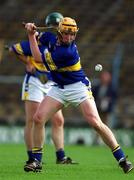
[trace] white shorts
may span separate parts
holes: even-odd
[[[91,86],[90,88],[85,85],[85,84],[81,82],[76,82],[78,83],[68,84],[70,85],[65,85],[61,88],[57,85],[52,86],[52,87],[48,93],[47,92],[47,96],[49,96],[55,99],[63,104],[65,105],[63,106],[67,106],[71,104],[75,106],[77,106],[85,100],[90,98],[94,99],[93,98],[91,90]]]
[[[46,83],[45,84],[41,83],[41,82],[38,78],[33,76],[28,76],[26,73],[26,75],[23,82],[22,89],[22,98],[20,99],[25,100],[26,100],[38,102],[41,102],[50,89],[51,89],[52,85],[56,84],[52,81],[49,81]]]

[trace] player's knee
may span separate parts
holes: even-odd
[[[96,131],[100,131],[102,127],[103,124],[101,120],[97,118],[99,117],[92,115],[90,115],[90,118],[89,123]]]
[[[98,133],[103,131],[104,127],[105,126],[103,122],[99,120],[97,120],[94,122],[94,126],[93,127]]]
[[[34,123],[39,124],[43,123],[42,122],[42,118],[41,114],[37,113],[33,116]]]
[[[52,122],[53,126],[58,127],[56,126],[60,127],[58,126],[63,126],[64,124],[64,118],[60,116],[55,116],[52,118]]]

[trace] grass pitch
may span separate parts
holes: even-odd
[[[12,144],[0,144],[0,180],[44,180],[42,179],[49,180],[134,180],[134,170],[128,174],[124,174],[113,157],[110,151],[105,147],[101,147],[79,146],[65,146],[66,155],[78,161],[80,165],[55,165],[55,151],[53,146],[46,145],[44,149],[44,153],[43,160],[44,162],[43,167],[43,171],[40,173],[35,173],[31,172],[27,173],[23,171],[23,167],[24,163],[27,158],[24,145]],[[129,155],[129,159],[134,163],[134,148],[122,148],[126,151],[124,152]]]

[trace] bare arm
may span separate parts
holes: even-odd
[[[33,23],[27,23],[25,26],[26,30],[27,29],[29,41],[30,42],[30,46],[32,54],[36,62],[38,62],[42,63],[42,61],[41,52],[40,52],[36,38],[36,29],[35,31],[36,27]]]

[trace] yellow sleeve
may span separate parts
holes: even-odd
[[[31,62],[34,67],[40,71],[47,72],[48,71],[46,67],[43,63],[39,63],[35,62],[34,58],[31,56],[29,56],[27,57],[30,62]]]

